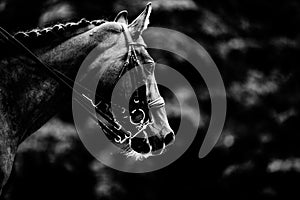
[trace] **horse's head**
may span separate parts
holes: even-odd
[[[132,23],[128,25],[127,16],[127,12],[123,11],[118,14],[114,22],[108,22],[91,31],[90,35],[99,41],[99,47],[101,54],[91,63],[89,71],[94,78],[89,76],[90,80],[99,80],[95,100],[96,109],[101,119],[99,123],[107,136],[113,143],[124,149],[127,155],[140,159],[153,155],[161,154],[167,145],[171,144],[174,140],[175,136],[168,122],[164,101],[159,92],[157,84],[154,75],[155,63],[146,50],[146,46],[141,36],[142,32],[147,29],[152,4],[148,4],[146,8]]]

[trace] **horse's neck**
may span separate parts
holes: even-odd
[[[90,39],[89,33],[90,31],[82,34],[68,40],[47,52],[38,52],[40,59],[51,68],[59,71],[65,75],[71,78],[77,73],[78,69],[85,58],[90,51],[95,48],[97,44],[94,40]]]
[[[53,77],[47,70],[24,52],[19,52],[17,48],[7,41],[6,37],[0,37],[0,50],[2,50],[0,56],[0,196],[3,185],[7,182],[12,166],[15,154],[20,143],[44,124],[55,114],[64,107],[69,98],[71,99],[72,90]],[[33,39],[32,34],[20,33],[18,39],[32,50],[39,59],[51,68],[55,69],[74,80],[76,73],[87,54],[97,45],[96,41],[89,38],[89,29],[93,26],[98,26],[104,22],[101,21],[89,22],[82,20],[76,25],[84,26],[88,23],[88,27],[82,29],[73,34],[79,34],[53,48],[60,39],[64,40],[68,34],[64,35],[64,38],[60,37],[54,43],[52,40],[52,45],[43,45],[48,42],[45,37],[36,37],[38,40],[30,44],[35,44],[41,41],[38,46],[47,46],[46,48],[40,49],[26,44],[22,39]],[[63,28],[72,32],[74,27],[67,24],[58,26],[58,28]],[[48,36],[55,37],[58,30],[54,27]],[[46,30],[40,32],[41,34],[47,32]]]
[[[71,99],[72,89],[67,87],[61,82],[57,80],[45,69],[41,66],[36,64],[32,66],[30,61],[26,63],[26,57],[21,63],[22,57],[15,59],[15,62],[6,67],[15,68],[12,75],[17,77],[14,79],[6,78],[6,85],[0,87],[4,96],[0,101],[0,122],[4,123],[9,126],[8,130],[12,131],[14,136],[13,138],[21,142],[21,141],[40,127],[62,108],[65,107],[66,97]],[[76,73],[87,54],[97,45],[93,40],[90,40],[88,31],[68,40],[47,52],[43,52],[43,50],[34,50],[38,58],[48,66],[51,68],[56,70],[68,77],[74,80]],[[8,109],[4,110],[5,105]]]

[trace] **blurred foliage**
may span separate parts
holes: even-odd
[[[16,164],[7,195],[7,199],[123,199],[177,199],[194,198],[267,199],[280,199],[299,198],[300,165],[299,156],[300,133],[298,133],[300,92],[299,75],[300,36],[299,32],[300,14],[300,2],[295,0],[259,0],[226,0],[222,1],[210,0],[195,1],[189,0],[154,0],[150,25],[171,28],[182,32],[192,37],[205,47],[216,63],[223,77],[227,92],[228,104],[227,119],[223,133],[217,145],[211,153],[203,159],[196,157],[206,128],[201,129],[191,148],[179,159],[168,167],[153,173],[139,175],[122,173],[102,167],[94,161],[75,135],[69,137],[73,139],[64,142],[73,145],[67,150],[54,155],[55,159],[51,158],[51,148],[61,141],[51,136],[45,137],[39,142],[48,147],[43,149],[31,148],[20,152],[17,157]],[[112,0],[108,1],[96,0],[77,1],[43,0],[8,0],[0,2],[0,25],[12,32],[22,29],[29,29],[49,23],[67,20],[76,20],[82,17],[90,19],[105,18],[111,21],[119,10],[128,9],[130,21],[143,9],[146,1]],[[169,65],[184,69],[188,64],[164,53],[152,51],[155,60],[165,61]],[[200,100],[202,112],[209,116],[210,99],[207,97]],[[60,119],[71,123],[71,115],[70,109],[59,115]],[[59,18],[51,18],[58,9],[66,5],[63,15]],[[54,13],[47,18],[44,13]]]

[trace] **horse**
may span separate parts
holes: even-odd
[[[90,63],[86,73],[79,80],[98,81],[95,102],[90,101],[96,111],[98,124],[109,139],[115,144],[127,152],[127,156],[132,156],[138,158],[145,158],[162,153],[164,148],[172,143],[175,139],[175,135],[168,122],[163,99],[160,95],[154,74],[155,63],[146,50],[146,46],[141,35],[148,27],[151,10],[151,3],[149,3],[141,14],[129,24],[127,17],[127,11],[121,11],[113,21],[96,20],[90,21],[83,19],[76,23],[70,22],[24,32],[18,32],[12,36],[1,28],[0,41],[2,52],[0,56],[0,194],[10,175],[17,149],[23,141],[37,130],[64,107],[65,102],[70,101],[74,98],[72,84],[80,84],[75,81],[80,66],[89,53],[94,49],[98,49],[99,55]],[[128,93],[131,88],[123,84],[123,101],[129,101],[129,109],[119,106],[122,111],[115,111],[128,115],[128,121],[121,121],[115,118],[116,114],[111,111],[112,105],[108,100],[112,90],[121,77],[125,77],[123,81],[135,84],[132,80],[141,80],[144,86]],[[79,102],[90,100],[87,95],[78,95]],[[133,125],[137,132],[127,131],[126,124]],[[139,133],[144,135],[138,137]]]

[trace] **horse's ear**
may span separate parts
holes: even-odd
[[[143,12],[129,25],[129,29],[132,35],[135,39],[139,37],[142,33],[143,31],[147,29],[149,23],[149,19],[150,15],[152,9],[151,2],[149,2]]]
[[[126,10],[122,10],[124,11],[119,12],[114,21],[116,22],[123,23],[127,25],[128,25],[128,21],[127,17],[128,13]]]

